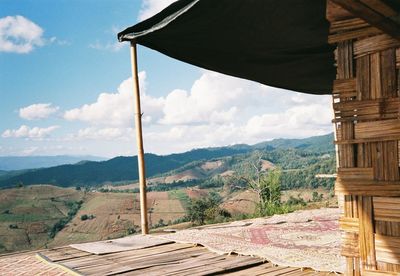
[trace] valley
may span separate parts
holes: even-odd
[[[1,194],[0,237],[0,253],[58,247],[69,244],[117,238],[140,232],[140,220],[139,197],[138,193],[92,192],[84,192],[69,188],[62,188],[44,185],[39,185],[15,189],[3,190]],[[187,213],[184,202],[190,199],[198,199],[207,195],[209,190],[193,188],[189,188],[163,192],[148,192],[149,224],[153,231],[158,231],[166,226],[176,229],[181,229],[191,227],[191,223],[184,219]],[[231,220],[236,219],[251,218],[255,211],[257,200],[256,194],[250,191],[241,191],[228,194],[222,190],[218,190],[224,200],[219,206],[233,215]],[[323,195],[323,200],[313,202],[312,195],[315,190],[306,189],[283,191],[281,201],[286,202],[290,196],[303,199],[307,202],[307,206],[296,206],[297,209],[317,208],[329,206],[333,207],[337,206],[336,198],[331,196],[329,191],[320,187],[316,192]],[[54,227],[59,221],[67,218],[70,207],[68,202],[82,201],[81,207],[68,223],[51,238],[51,234]],[[17,198],[11,202],[9,198]],[[83,219],[86,214],[87,219]]]
[[[152,231],[161,231],[167,226],[173,228],[186,228],[192,226],[189,215],[192,205],[198,201],[217,196],[214,207],[203,212],[216,214],[207,218],[205,224],[250,218],[260,215],[257,211],[259,200],[257,193],[251,189],[246,181],[257,177],[252,167],[258,162],[259,172],[267,175],[270,170],[279,169],[281,173],[280,180],[280,200],[282,207],[272,212],[288,212],[298,209],[338,206],[332,191],[333,179],[319,179],[314,176],[320,174],[329,174],[335,171],[334,149],[330,135],[301,139],[272,141],[251,146],[244,145],[193,150],[189,152],[164,156],[148,155],[147,170],[149,223]],[[137,166],[133,157],[118,157],[107,161],[90,161],[22,172],[8,171],[1,173],[0,182],[4,187],[0,192],[0,253],[55,247],[75,243],[116,238],[140,232],[139,188],[134,176]]]

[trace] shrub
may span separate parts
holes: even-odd
[[[318,192],[314,191],[312,195],[312,200],[315,201],[322,201],[323,199],[323,194],[321,193],[320,195]]]
[[[289,196],[291,197],[287,200],[286,204],[291,206],[296,205],[306,206],[307,204],[304,199],[300,197],[296,198],[293,197],[293,196]]]
[[[66,218],[62,218],[64,219],[60,219],[52,228],[49,233],[49,237],[52,238],[54,238],[57,233],[64,228],[66,224],[67,224],[69,220]]]
[[[132,226],[134,227],[129,227],[127,230],[127,234],[130,235],[138,233],[138,232],[140,229],[140,227],[136,225]]]
[[[162,218],[157,222],[159,223],[156,223],[153,227],[153,228],[157,228],[167,226],[167,223],[166,225],[164,221]]]
[[[64,228],[75,216],[83,203],[82,199],[81,201],[66,201],[65,204],[69,209],[68,214],[69,215],[65,218],[60,219],[51,229],[49,233],[49,237],[52,238],[54,238],[56,234]]]
[[[227,211],[226,210],[219,207],[220,206],[216,206],[211,208],[210,208],[205,211],[206,219],[208,221],[212,223],[216,223],[223,222],[230,218],[231,218],[231,214]]]
[[[178,218],[171,222],[173,223],[170,224],[178,224],[186,222],[189,222],[190,220],[189,216],[183,216],[185,217]]]
[[[83,221],[87,220],[91,220],[95,218],[95,215],[90,214],[92,215],[83,214],[85,215],[82,215],[80,219]]]
[[[265,216],[271,216],[277,214],[283,214],[292,212],[295,210],[295,206],[287,203],[283,204],[276,204],[268,202],[265,203],[265,204],[257,206],[257,210],[255,214],[256,217]]]
[[[188,205],[188,217],[192,223],[196,223],[201,225],[205,223],[205,221],[212,223],[222,221],[231,216],[229,212],[218,207],[222,200],[221,196],[217,192],[212,192],[205,198],[193,200],[189,200]]]

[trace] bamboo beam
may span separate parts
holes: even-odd
[[[132,73],[133,89],[135,100],[135,118],[136,136],[138,155],[137,153],[138,161],[139,180],[140,192],[140,201],[141,223],[142,234],[144,235],[149,233],[148,225],[147,208],[147,202],[145,170],[144,151],[143,147],[142,126],[141,118],[142,118],[140,99],[139,80],[138,76],[137,55],[137,47],[135,42],[131,42],[131,61]]]
[[[393,17],[397,15],[397,12],[389,5],[380,0],[360,0],[362,3],[368,6],[372,9],[383,15],[387,17]]]
[[[375,10],[376,5],[367,6],[366,3],[363,3],[356,0],[330,0],[334,3],[345,9],[351,13],[355,16],[360,18],[364,20],[373,26],[374,26],[393,37],[400,40],[400,25],[394,21],[379,12],[383,10]],[[380,4],[383,5],[383,3]]]

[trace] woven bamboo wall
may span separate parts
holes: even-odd
[[[337,16],[331,22],[331,30],[330,43],[336,46],[335,54],[337,70],[337,78],[334,83],[333,96],[334,117],[339,155],[338,176],[335,189],[338,196],[343,199],[343,215],[340,221],[340,226],[343,231],[342,252],[347,261],[347,275],[399,275],[400,269],[400,175],[399,171],[400,155],[400,72],[400,42],[383,33],[363,20],[346,15],[341,18]]]

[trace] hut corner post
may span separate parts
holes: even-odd
[[[137,55],[137,46],[135,42],[131,42],[130,48],[131,52],[131,61],[132,73],[133,89],[135,101],[135,118],[136,136],[138,155],[137,153],[138,161],[139,180],[140,192],[140,202],[141,222],[141,226],[142,234],[145,235],[149,233],[148,221],[147,210],[147,202],[145,170],[144,151],[143,147],[142,126],[141,118],[142,116],[141,112],[140,99],[139,80],[138,76]]]

